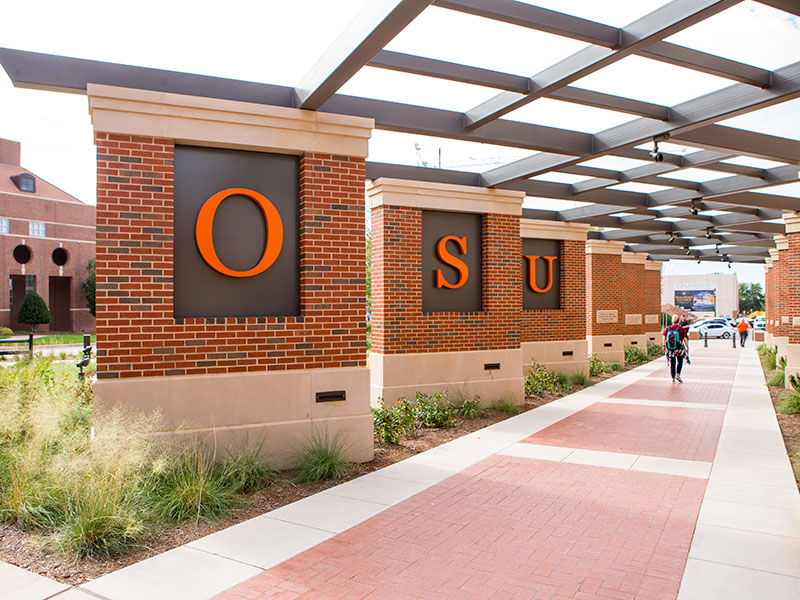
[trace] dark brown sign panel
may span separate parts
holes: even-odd
[[[194,317],[299,316],[299,159],[295,156],[233,150],[175,146],[174,253],[174,314],[175,318]]]
[[[561,265],[560,240],[550,240],[527,239],[523,238],[522,243],[523,303],[523,310],[536,310],[557,309],[561,308],[560,297],[560,277]]]
[[[443,212],[422,210],[422,310],[427,313],[444,311],[457,312],[479,312],[482,308],[482,275],[481,266],[482,256],[481,215],[477,214]]]

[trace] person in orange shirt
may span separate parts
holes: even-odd
[[[749,325],[745,318],[741,318],[737,326],[737,330],[739,331],[740,337],[740,343],[741,347],[745,347],[745,342],[748,336]]]

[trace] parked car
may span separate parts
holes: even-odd
[[[763,317],[757,317],[753,320],[752,325],[755,330],[765,330],[766,328],[766,319]]]
[[[702,338],[707,334],[709,338],[720,338],[729,339],[736,331],[735,327],[733,327],[726,323],[716,322],[706,322],[693,326],[689,331],[697,331]]]

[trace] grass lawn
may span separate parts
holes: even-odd
[[[48,334],[34,339],[34,345],[51,345],[74,344],[83,344],[83,334],[56,332],[52,332]],[[29,331],[16,331],[14,335],[28,335]],[[96,337],[94,334],[90,336],[92,344],[96,344]]]

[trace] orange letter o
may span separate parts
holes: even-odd
[[[203,205],[197,217],[195,231],[195,236],[198,249],[201,255],[208,265],[220,273],[233,277],[250,277],[260,274],[270,267],[278,257],[282,248],[283,236],[283,227],[281,218],[277,210],[271,202],[263,195],[251,190],[243,188],[229,188],[213,195]],[[215,251],[213,239],[213,223],[216,211],[222,201],[232,195],[242,195],[256,202],[263,212],[267,233],[267,238],[265,250],[259,263],[247,271],[235,271],[222,264]]]

